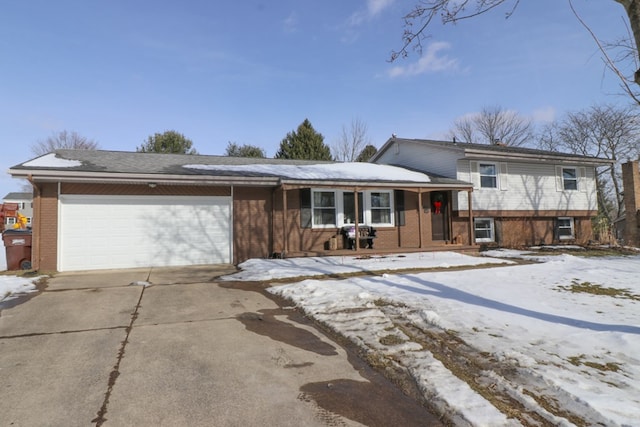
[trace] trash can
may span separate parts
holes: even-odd
[[[31,230],[7,230],[2,234],[4,245],[5,245],[7,270],[27,270],[31,269],[31,264],[32,234]]]

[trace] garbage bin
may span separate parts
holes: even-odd
[[[31,230],[6,230],[2,235],[6,253],[7,270],[27,270],[31,269],[31,263],[32,235]]]

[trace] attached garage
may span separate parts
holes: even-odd
[[[60,195],[58,214],[58,271],[64,271],[161,266],[174,266],[231,263],[232,255],[231,197],[213,196],[138,196],[94,195]]]

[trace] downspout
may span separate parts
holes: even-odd
[[[469,245],[471,246],[475,245],[474,232],[473,222],[472,205],[472,191],[474,190],[467,190],[468,194],[468,205],[469,227]]]
[[[282,258],[284,258],[288,252],[288,248],[287,227],[287,193],[285,185],[283,183],[282,187],[283,195],[283,247]]]
[[[33,187],[36,204],[34,207],[34,216],[32,219],[32,235],[34,231],[36,236],[32,236],[32,268],[37,271],[40,267],[40,256],[41,252],[40,248],[41,226],[41,192],[39,188],[33,180],[32,174],[28,174],[27,180]],[[34,219],[35,220],[35,231],[34,229]]]
[[[359,221],[360,219],[358,214],[359,210],[358,197],[358,189],[356,186],[354,189],[354,193],[355,225],[355,251],[358,252],[359,250]]]
[[[423,247],[423,222],[422,218],[423,214],[422,188],[420,188],[418,192],[418,216],[419,238],[419,248],[422,249]]]

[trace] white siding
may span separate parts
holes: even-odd
[[[591,167],[564,165],[571,167],[577,167],[579,176],[578,190],[566,191],[558,188],[556,164],[539,164],[508,162],[499,162],[500,175],[498,188],[491,189],[475,187],[472,196],[473,210],[480,210],[540,211],[545,210],[597,210],[597,203],[595,179],[595,169]],[[471,162],[467,160],[459,160],[457,179],[472,182],[478,182],[471,172]],[[465,211],[468,207],[466,193],[458,193],[458,208]]]
[[[424,144],[408,142],[404,142],[398,146],[395,142],[375,163],[386,164],[399,165],[449,178],[456,178],[456,162],[458,158],[462,157],[462,153],[437,147],[424,147]]]

